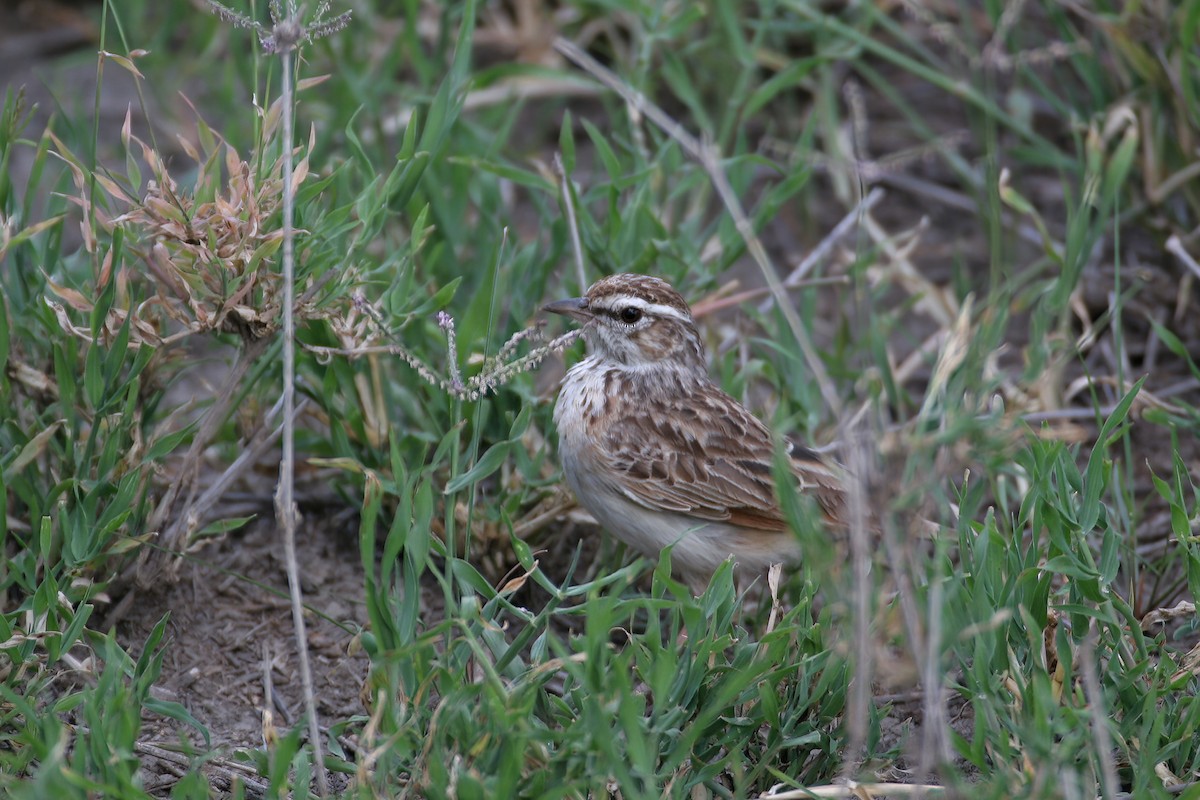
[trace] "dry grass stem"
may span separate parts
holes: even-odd
[[[279,440],[283,432],[282,423],[273,429],[269,427],[278,415],[282,407],[281,397],[265,417],[258,432],[250,438],[237,457],[201,495],[187,506],[180,516],[189,523],[185,531],[185,540],[189,539],[206,517],[208,511],[220,501],[233,484],[246,470],[259,462],[269,448]],[[307,400],[303,400],[296,408],[296,414],[301,413],[307,404]]]
[[[1113,800],[1120,784],[1113,757],[1113,742],[1108,726],[1108,720],[1104,694],[1101,687],[1095,655],[1095,649],[1097,637],[1095,618],[1090,621],[1088,633],[1077,649],[1079,672],[1091,719],[1091,730],[1095,745],[1095,757],[1099,762],[1098,767],[1101,796],[1105,800]]]
[[[238,401],[238,388],[251,368],[269,347],[270,341],[265,338],[246,342],[224,381],[222,388],[214,396],[214,402],[205,413],[176,474],[148,520],[148,529],[161,531],[159,542],[161,547],[142,551],[136,566],[137,583],[144,588],[158,583],[164,576],[174,577],[180,564],[174,554],[186,550],[186,536],[194,527],[189,515],[177,513],[176,504],[180,497],[186,497],[186,506],[190,507],[194,498],[203,455]]]
[[[260,780],[257,771],[249,765],[239,763],[231,759],[213,758],[205,761],[205,775],[219,791],[232,793],[238,785],[244,790],[264,797],[268,791],[268,784]],[[181,771],[181,777],[190,768],[194,766],[194,757],[171,749],[146,742],[136,742],[135,751],[142,755],[170,764]],[[178,742],[171,742],[170,747],[178,747]]]
[[[297,655],[309,731],[309,744],[312,749],[312,765],[319,796],[328,797],[329,789],[323,754],[324,750],[315,698],[295,538],[298,512],[294,499],[295,440],[295,340],[294,211],[295,185],[293,181],[292,152],[294,137],[294,97],[292,88],[295,47],[306,35],[287,32],[280,48],[283,110],[283,167],[284,181],[282,226],[283,238],[283,416],[282,454],[276,512],[283,528],[285,558]],[[279,47],[279,38],[262,43],[269,53]],[[276,19],[276,32],[286,27],[278,23],[278,3],[273,3],[272,12]]]
[[[1012,55],[1004,51],[1005,40],[1020,19],[1026,5],[1026,0],[1017,0],[1007,3],[988,41],[980,51],[976,52],[970,48],[954,24],[940,19],[928,9],[932,6],[917,0],[901,0],[905,11],[928,30],[934,39],[952,49],[973,69],[987,69],[1006,74],[1023,67],[1032,67],[1065,60],[1078,55],[1091,52],[1091,45],[1083,39],[1073,42],[1058,41]],[[1090,14],[1090,8],[1077,7],[1078,14]]]
[[[581,294],[589,286],[586,275],[582,247],[575,213],[573,188],[571,178],[567,173],[560,153],[556,152],[554,158],[555,170],[560,180],[560,192],[566,215],[568,229],[571,239],[572,251],[577,274],[578,287]]]
[[[842,783],[811,787],[795,790],[773,792],[759,796],[756,800],[811,800],[811,798],[851,798],[851,800],[871,800],[875,798],[939,796],[949,791],[943,787],[931,784],[906,784],[885,782],[873,783],[848,780]]]
[[[298,46],[342,29],[350,22],[349,11],[326,20],[330,5],[327,1],[320,2],[311,18],[303,21],[294,0],[287,0],[285,13],[283,0],[272,0],[269,4],[272,26],[268,28],[214,0],[208,0],[210,9],[236,26],[254,30],[265,52],[280,55],[281,66],[282,155],[280,160],[282,177],[282,222],[279,234],[282,241],[282,277],[283,375],[282,402],[283,424],[279,486],[276,498],[276,512],[283,529],[285,558],[296,647],[312,753],[312,766],[319,796],[328,797],[329,787],[324,762],[322,739],[313,686],[295,538],[298,513],[294,499],[295,373],[295,343],[294,206],[296,189],[308,173],[308,159],[315,141],[311,135],[306,157],[293,169],[294,115],[295,102],[294,77],[294,60]]]
[[[1165,249],[1176,257],[1195,277],[1200,278],[1200,264],[1185,248],[1178,234],[1172,234],[1168,239],[1165,245]]]
[[[874,582],[871,577],[871,556],[868,532],[871,518],[867,485],[873,470],[872,456],[857,429],[843,425],[842,430],[848,432],[846,445],[842,449],[850,477],[846,484],[851,573],[852,665],[854,676],[847,690],[845,718],[847,733],[843,777],[849,781],[862,762],[868,732],[874,670],[872,640],[872,603]]]
[[[929,144],[903,150],[875,159],[860,156],[831,156],[816,152],[790,155],[790,159],[803,163],[815,169],[844,176],[853,176],[858,184],[873,184],[882,181],[888,176],[900,173],[918,163],[945,156],[947,151],[956,151],[970,140],[969,132],[955,131],[941,136]],[[772,148],[788,153],[788,149],[781,144]],[[864,126],[854,124],[850,130],[855,131]],[[865,137],[865,133],[858,133],[854,138]]]
[[[912,262],[911,257],[919,244],[921,236],[928,226],[928,218],[922,218],[922,222],[912,229],[896,235],[887,233],[870,215],[865,215],[863,228],[888,258],[887,267],[873,268],[868,273],[878,276],[884,275],[894,280],[905,290],[918,299],[918,307],[926,312],[941,329],[950,327],[959,313],[958,304],[952,290],[937,286],[922,274]]]
[[[660,108],[569,40],[557,36],[553,45],[558,52],[622,97],[632,110],[645,116],[677,143],[704,168],[731,216],[748,249],[762,273],[801,350],[826,403],[836,417],[840,416],[842,405],[825,368],[796,312],[772,263],[744,211],[724,171],[719,154],[714,146],[701,142]]]
[[[831,229],[829,233],[800,261],[783,282],[786,287],[793,288],[801,284],[816,265],[827,258],[836,244],[862,222],[863,218],[871,213],[875,206],[884,199],[886,193],[883,189],[875,187]],[[765,302],[759,309],[764,312],[768,309]]]
[[[494,85],[466,92],[462,98],[464,112],[540,99],[586,98],[597,96],[598,90],[593,84],[570,78],[563,79],[540,76],[517,76],[500,80]],[[380,130],[385,135],[391,136],[403,131],[411,122],[416,106],[409,106],[382,120]],[[361,136],[364,142],[370,143],[375,141],[377,135],[374,129],[363,130]]]

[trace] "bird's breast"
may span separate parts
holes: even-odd
[[[562,443],[576,445],[595,440],[599,428],[604,426],[607,411],[611,408],[610,401],[614,387],[612,371],[605,370],[588,358],[574,366],[565,376],[554,411],[554,418]]]
[[[606,369],[589,358],[581,362],[570,370],[564,379],[554,411],[554,420],[559,436],[559,448],[560,458],[568,483],[586,505],[611,482],[600,450],[605,432],[614,421],[614,393],[619,391],[613,371]]]

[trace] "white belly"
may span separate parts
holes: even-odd
[[[554,412],[554,418],[559,434],[559,453],[566,480],[585,509],[609,532],[639,552],[655,558],[667,547],[672,547],[672,563],[676,570],[691,575],[709,575],[736,551],[740,572],[759,573],[775,562],[794,560],[798,553],[798,541],[788,532],[770,533],[743,529],[726,523],[701,520],[675,512],[653,510],[633,500],[621,490],[620,482],[623,476],[612,474],[595,456],[602,444],[596,436],[606,427],[599,418],[605,410],[605,381],[603,371],[586,359],[571,369],[564,381]]]

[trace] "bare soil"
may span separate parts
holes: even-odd
[[[270,515],[184,562],[178,581],[141,594],[116,629],[121,644],[136,651],[165,613],[170,615],[158,697],[180,703],[212,734],[212,745],[228,754],[239,748],[261,747],[274,726],[287,729],[303,716],[303,694],[295,654],[296,650],[280,534]],[[357,556],[357,518],[344,513],[305,520],[297,536],[297,558],[303,566],[302,586],[306,605],[321,612],[306,614],[307,637],[319,714],[323,720],[343,720],[366,713],[359,696],[369,668],[369,658],[355,646],[354,636],[368,622],[363,604],[363,572]],[[173,749],[182,735],[199,748],[204,744],[193,729],[168,719],[147,715],[141,740],[154,748]],[[163,769],[163,776],[147,775],[149,789],[159,782],[167,792],[176,779],[172,760],[155,759],[149,751],[145,770]],[[219,760],[210,774],[218,786],[230,767]]]

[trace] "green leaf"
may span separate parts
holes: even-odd
[[[412,221],[409,239],[408,250],[410,257],[415,258],[424,247],[435,228],[429,223],[430,205],[425,203]]]
[[[1112,527],[1105,529],[1102,541],[1099,563],[1101,582],[1105,585],[1110,584],[1115,578],[1120,567],[1120,538]]]
[[[358,134],[359,119],[366,107],[360,104],[349,117],[346,124],[343,128],[343,135],[348,145],[351,156],[365,174],[370,174],[374,172],[375,166],[373,161],[367,153]]]
[[[1130,122],[1126,127],[1116,150],[1106,164],[1104,177],[1106,206],[1111,204],[1116,198],[1124,186],[1133,165],[1134,159],[1138,152],[1139,139],[1138,126]]]
[[[444,494],[451,494],[477,482],[495,472],[506,460],[513,445],[513,441],[509,440],[494,445],[483,454],[472,468],[465,473],[458,475],[447,483]]]
[[[408,204],[416,190],[423,175],[430,162],[431,154],[425,150],[416,153],[396,166],[393,170],[384,186],[384,197],[388,207],[395,209],[401,209]]]
[[[7,373],[7,366],[10,349],[10,324],[7,313],[7,304],[5,296],[0,292],[0,398],[3,398],[4,377]]]
[[[582,119],[581,122],[593,143],[610,180],[617,180],[624,172],[619,160],[604,136],[595,126],[586,119]]]
[[[388,615],[386,611],[386,603],[380,592],[375,580],[376,568],[375,558],[377,549],[376,532],[376,521],[382,504],[383,492],[378,476],[369,472],[364,480],[363,499],[358,536],[360,561],[364,572],[364,594],[371,626],[377,635],[386,635],[389,628]],[[384,569],[388,569],[391,565],[385,564]]]
[[[405,553],[410,559],[417,574],[423,573],[426,565],[431,544],[431,524],[434,508],[432,483],[427,475],[421,477],[414,495],[412,524],[409,529],[405,549]]]
[[[416,153],[419,134],[421,129],[419,109],[414,109],[408,121],[401,141],[401,145],[397,152],[397,162],[405,162],[412,158]]]
[[[147,450],[142,460],[143,465],[156,463],[172,452],[189,436],[193,433],[197,423],[193,423],[178,431],[156,438]]]
[[[509,439],[515,441],[521,437],[528,428],[532,415],[532,404],[524,404],[510,428]]]
[[[251,521],[257,518],[257,515],[247,515],[249,516],[235,517],[217,520],[209,524],[193,535],[192,540],[200,539],[211,536],[221,535],[241,528]]]
[[[112,342],[104,359],[104,375],[103,382],[105,387],[117,387],[117,380],[122,370],[128,363],[127,356],[129,345],[133,315],[128,313]],[[124,385],[117,389],[116,394],[124,394]],[[105,397],[106,405],[110,398]]]
[[[1200,369],[1194,361],[1186,344],[1173,332],[1152,319],[1149,321],[1155,333],[1171,353],[1184,360],[1195,378],[1200,379]]]
[[[518,185],[523,186],[549,194],[553,194],[556,190],[555,186],[539,173],[496,161],[472,157],[448,157],[447,162],[467,167],[474,171],[490,173]]]
[[[1098,577],[1098,573],[1080,562],[1073,554],[1062,554],[1048,559],[1042,568],[1046,572],[1067,576],[1082,582],[1087,581],[1095,581]]]
[[[476,0],[467,0],[462,10],[462,23],[455,44],[454,58],[451,67],[451,76],[459,85],[468,78],[470,67],[470,60],[472,55],[476,13]]]
[[[752,92],[742,113],[749,118],[769,103],[778,95],[786,90],[799,86],[802,80],[820,64],[826,59],[818,57],[810,57],[794,61],[774,76],[761,84]]]
[[[463,277],[461,275],[454,278],[444,285],[435,293],[431,299],[430,304],[433,308],[439,309],[443,309],[450,303],[462,281]]]
[[[63,652],[69,651],[79,640],[81,634],[94,609],[90,603],[83,603],[76,611],[60,637],[56,646]]]
[[[84,391],[91,409],[99,410],[104,399],[105,389],[103,374],[102,354],[98,345],[94,344],[87,347],[87,352],[85,356],[84,381]]]
[[[565,172],[569,177],[575,170],[575,147],[572,116],[569,110],[564,111],[560,126],[559,147]]]
[[[1142,376],[1118,404],[1103,425],[1090,454],[1084,476],[1084,486],[1079,513],[1079,525],[1085,533],[1093,529],[1100,514],[1100,497],[1110,464],[1105,455],[1109,440],[1115,429],[1125,421],[1131,406],[1145,381],[1147,376]]]

